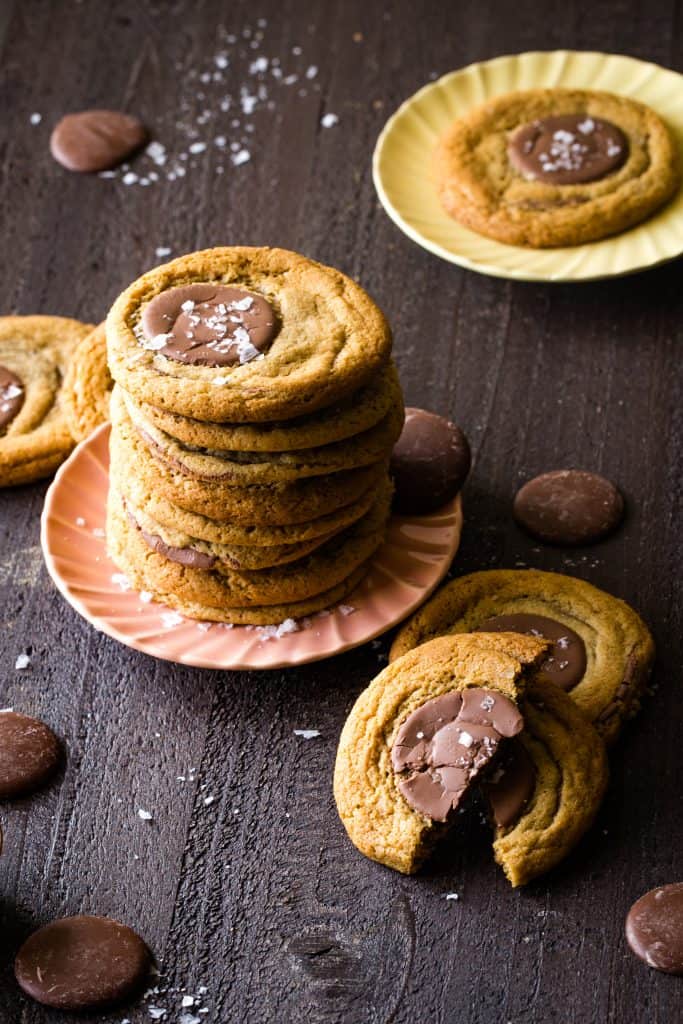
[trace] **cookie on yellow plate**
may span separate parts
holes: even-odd
[[[654,655],[654,645],[648,628],[634,610],[624,602],[581,580],[568,576],[536,570],[491,570],[463,576],[445,585],[402,628],[393,643],[390,654],[392,661],[414,647],[438,635],[482,631],[514,630],[548,639],[553,645],[542,674],[564,689],[608,744],[616,739],[623,722],[637,712],[650,672]]]
[[[24,484],[49,475],[59,466],[74,446],[63,407],[63,379],[77,345],[92,331],[93,327],[68,318],[34,315],[0,317],[0,487]]]
[[[434,156],[434,176],[442,205],[456,220],[480,233],[505,243],[540,248],[577,245],[614,235],[646,219],[672,197],[680,183],[680,167],[675,145],[668,127],[654,111],[629,97],[589,90],[556,88],[528,90],[500,95],[455,122],[441,138]]]
[[[63,405],[69,428],[76,441],[84,440],[98,427],[110,419],[109,403],[113,384],[107,363],[105,324],[102,323],[80,342],[72,358],[64,381],[63,392]]]

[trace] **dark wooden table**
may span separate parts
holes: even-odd
[[[576,286],[526,285],[485,278],[438,261],[403,237],[379,208],[369,173],[372,146],[387,116],[424,81],[471,61],[534,48],[568,47],[623,52],[683,70],[682,16],[678,0],[546,0],[365,3],[213,2],[6,0],[2,7],[2,312],[55,313],[97,322],[121,289],[161,257],[217,244],[268,243],[294,248],[352,274],[377,298],[392,322],[407,401],[446,413],[463,425],[474,444],[475,469],[466,489],[466,532],[453,572],[528,565],[579,575],[634,603],[652,627],[660,650],[653,695],[612,756],[612,785],[597,824],[576,855],[551,876],[515,893],[491,861],[488,831],[473,815],[426,872],[403,878],[363,859],[349,843],[337,818],[331,794],[331,773],[339,729],[356,695],[384,664],[388,640],[301,670],[237,673],[190,670],[140,656],[92,630],[60,597],[42,565],[38,533],[44,485],[0,492],[0,703],[45,718],[65,740],[69,758],[63,777],[36,798],[2,806],[0,1006],[1,1024],[67,1020],[26,1000],[14,984],[10,962],[22,937],[49,918],[83,911],[109,914],[135,926],[153,947],[162,970],[161,987],[203,993],[206,1022],[521,1024],[671,1024],[682,1019],[682,981],[650,971],[628,953],[622,933],[626,909],[646,888],[683,877],[681,625],[681,263],[625,280]],[[569,465],[596,470],[618,481],[628,499],[628,521],[610,541],[576,552],[537,547],[510,520],[510,501],[519,482],[540,471]],[[228,142],[189,157],[183,177],[143,159],[132,173],[160,175],[148,185],[67,174],[48,154],[49,129],[63,112],[90,106],[122,107],[141,114],[170,155],[222,134]],[[166,1024],[180,1021],[180,993],[174,990],[95,1020],[149,1022],[149,1005],[167,1009]],[[240,110],[240,87],[252,96],[259,77],[248,66],[261,55],[281,59],[282,79],[266,75],[267,91],[251,116]],[[230,161],[232,140],[252,158],[238,167]],[[293,735],[296,728],[318,728],[321,738],[308,741]],[[17,654],[30,652],[31,667],[15,671]],[[321,127],[323,114],[336,113],[338,125]],[[137,818],[139,806],[154,814],[151,823]]]

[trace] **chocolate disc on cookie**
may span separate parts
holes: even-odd
[[[628,155],[628,141],[621,129],[609,121],[580,114],[545,117],[522,126],[511,137],[508,147],[509,160],[524,177],[566,185],[598,180],[617,170],[625,161]]]
[[[393,450],[390,467],[395,486],[394,505],[399,512],[410,514],[427,514],[436,510],[458,494],[469,472],[471,461],[470,448],[465,434],[459,427],[442,417],[419,408],[406,408],[403,431]]]
[[[670,974],[683,974],[683,881],[658,887],[645,894],[631,907],[626,920],[626,938],[633,952],[650,967]]]
[[[191,284],[163,291],[145,306],[142,316],[142,326],[146,339],[142,347],[150,348],[169,358],[182,363],[215,367],[240,365],[249,362],[268,349],[278,329],[275,311],[263,296],[239,288],[210,284]]]
[[[587,662],[585,645],[581,637],[569,627],[545,616],[525,613],[514,613],[495,616],[486,620],[476,627],[476,631],[489,632],[515,632],[533,636],[551,641],[553,645],[537,671],[537,677],[554,683],[563,689],[569,691],[581,681],[585,673]]]
[[[0,365],[0,431],[6,429],[19,412],[23,404],[25,396],[25,390],[21,378],[4,366]]]
[[[415,710],[401,726],[392,749],[392,767],[399,777],[398,788],[411,807],[433,821],[445,822],[458,807],[473,780],[496,755],[502,738],[515,736],[524,727],[522,716],[515,704],[502,693],[484,688],[473,687],[460,692],[449,692],[431,700]]]
[[[149,972],[151,953],[145,943],[132,929],[109,918],[92,916],[76,916],[52,922],[31,935],[18,952],[15,962],[15,976],[22,990],[41,1004],[64,1010],[88,1010],[110,1005],[128,997],[141,987]]]
[[[114,167],[138,150],[147,140],[148,134],[144,126],[138,119],[116,111],[95,109],[66,115],[56,125],[50,138],[50,149],[55,160],[69,170],[80,172],[96,172]]]
[[[56,736],[45,724],[38,720],[12,711],[0,713],[0,799],[12,799],[33,792],[44,784],[55,774],[61,762],[62,752]]]
[[[579,470],[559,470],[543,474],[527,482],[518,492],[514,500],[513,513],[517,523],[540,540],[557,545],[576,545],[587,544],[598,540],[617,527],[623,516],[624,505],[622,496],[614,484],[599,475]]]

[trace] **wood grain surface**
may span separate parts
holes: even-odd
[[[613,754],[611,788],[595,829],[562,868],[522,891],[512,891],[492,861],[487,828],[472,814],[431,866],[417,878],[403,878],[363,859],[349,843],[335,814],[330,780],[338,732],[354,698],[385,662],[388,638],[326,663],[267,673],[212,673],[155,662],[95,632],[61,599],[42,566],[38,528],[44,485],[0,492],[0,704],[44,718],[63,738],[69,755],[63,776],[38,797],[1,806],[4,847],[0,861],[0,1022],[34,1024],[72,1019],[32,1004],[15,987],[10,963],[23,936],[54,916],[84,912],[110,914],[138,928],[159,959],[162,992],[114,1013],[77,1019],[147,1022],[151,1005],[166,1010],[165,1024],[181,1021],[181,990],[198,993],[205,1022],[396,1024],[672,1024],[682,1019],[682,981],[647,969],[626,949],[622,926],[630,903],[650,887],[683,878],[681,638],[681,263],[628,279],[577,286],[512,284],[462,271],[423,252],[398,232],[378,206],[370,175],[371,148],[388,114],[426,80],[474,60],[530,49],[570,47],[627,53],[683,70],[683,31],[678,0],[467,0],[283,2],[5,0],[1,7],[2,312],[53,313],[98,321],[121,289],[158,259],[159,246],[180,253],[215,244],[267,243],[294,248],[352,274],[377,298],[393,324],[406,400],[452,416],[468,432],[476,457],[465,495],[466,531],[453,572],[530,565],[579,575],[632,602],[653,628],[660,652],[652,696]],[[611,540],[576,553],[534,545],[510,520],[511,499],[519,482],[538,472],[568,465],[602,472],[619,483],[628,500],[628,520]],[[93,106],[123,108],[141,115],[170,154],[208,138],[207,151],[187,158],[184,177],[143,158],[131,173],[159,172],[150,185],[69,174],[50,160],[50,128],[64,112]],[[281,59],[282,79],[264,75],[268,93],[247,116],[239,106],[260,80],[248,65],[262,55]],[[231,141],[250,152],[250,161],[233,166]],[[15,671],[15,658],[26,650],[31,667]],[[317,740],[294,736],[299,728],[319,729]],[[325,113],[337,114],[338,125],[321,127]]]

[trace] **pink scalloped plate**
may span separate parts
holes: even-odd
[[[110,427],[106,424],[79,445],[58,472],[47,494],[42,517],[41,542],[47,567],[57,587],[72,607],[97,629],[132,648],[161,659],[203,668],[244,670],[279,668],[325,659],[373,639],[401,621],[427,599],[445,575],[458,548],[462,525],[462,509],[459,497],[432,515],[417,517],[392,516],[385,544],[374,558],[367,576],[343,604],[298,623],[298,630],[275,637],[273,628],[201,623],[186,618],[134,591],[107,555],[104,530],[109,458],[108,440]]]

